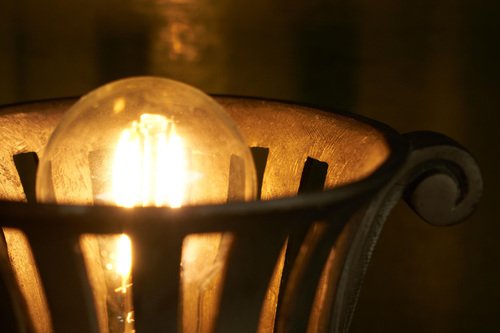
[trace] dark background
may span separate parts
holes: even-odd
[[[0,104],[82,94],[108,81],[128,76],[149,74],[165,76],[190,83],[208,92],[268,97],[310,103],[352,111],[383,121],[402,132],[424,129],[439,131],[459,141],[475,155],[482,169],[485,183],[484,197],[476,214],[462,225],[444,228],[432,227],[422,222],[401,202],[387,222],[369,269],[352,328],[354,332],[500,332],[500,223],[496,209],[500,169],[498,135],[500,104],[500,1],[432,0],[413,1],[279,0],[72,0],[3,0],[0,4]]]

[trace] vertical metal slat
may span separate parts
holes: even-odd
[[[280,307],[277,315],[276,324],[276,333],[297,333],[306,332],[313,305],[314,299],[323,268],[332,247],[337,239],[345,224],[346,217],[338,216],[335,221],[321,222],[315,222],[306,236],[291,270],[283,288],[280,297]]]
[[[34,329],[30,319],[28,311],[20,289],[18,285],[11,265],[9,259],[6,242],[2,231],[0,228],[0,323],[2,323],[2,332],[9,333],[17,333],[34,332]]]
[[[98,326],[93,297],[83,258],[79,244],[79,238],[76,234],[60,228],[56,232],[50,228],[29,228],[26,232],[39,271],[49,307],[54,333],[98,333]]]
[[[258,325],[264,298],[273,272],[286,237],[285,229],[270,228],[266,232],[260,228],[253,228],[249,230],[240,230],[234,234],[234,242],[230,251],[223,291],[216,328],[216,332],[223,332],[256,333]]]
[[[138,224],[130,234],[133,246],[133,265],[132,274],[135,327],[137,333],[150,332],[179,332],[179,310],[178,306],[180,289],[180,264],[183,235],[164,224],[160,229],[150,225],[146,226]]]

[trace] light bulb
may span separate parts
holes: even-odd
[[[124,207],[152,206],[176,208],[204,204],[219,204],[235,200],[254,200],[256,193],[256,176],[251,154],[233,122],[220,105],[207,95],[190,86],[164,78],[140,77],[117,81],[99,88],[82,97],[64,116],[52,135],[40,159],[36,185],[37,199],[42,202],[89,205],[94,204],[118,205]],[[109,236],[86,235],[81,242],[94,292],[101,329],[110,332],[133,332],[133,316],[130,275],[132,262],[131,243],[127,235]],[[183,315],[198,318],[183,318],[184,332],[196,332],[201,327],[210,327],[210,323],[203,323],[195,328],[190,328],[190,322],[205,320],[197,310],[211,306],[200,302],[216,302],[212,297],[199,297],[209,289],[216,288],[220,266],[206,263],[220,256],[228,237],[212,235],[189,236],[184,240],[182,263],[182,285]]]

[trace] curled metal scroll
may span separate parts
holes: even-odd
[[[380,190],[377,194],[351,222],[355,224],[351,248],[345,259],[344,267],[333,304],[331,327],[331,332],[347,332],[351,322],[359,295],[362,282],[377,240],[387,217],[394,206],[403,197],[416,213],[427,222],[433,225],[442,226],[452,225],[460,222],[467,218],[474,210],[482,194],[482,180],[479,168],[472,156],[460,145],[444,135],[433,132],[413,132],[402,136],[409,142],[410,151],[404,165],[387,185]]]

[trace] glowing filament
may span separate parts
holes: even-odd
[[[162,115],[148,114],[141,114],[139,121],[133,121],[128,128],[123,130],[115,151],[112,173],[112,198],[116,205],[124,207],[145,206],[169,206],[173,208],[181,207],[185,198],[187,178],[187,165],[183,140],[177,135],[174,124]],[[127,293],[127,288],[131,285],[129,281],[132,263],[131,242],[128,236],[122,234],[117,239],[115,247],[115,261],[111,268],[121,277],[121,285],[115,292]],[[127,322],[133,322],[133,312],[129,311],[127,315]]]
[[[131,248],[131,242],[129,237],[125,234],[121,234],[117,240],[116,249],[116,263],[115,270],[120,276],[122,281],[120,291],[125,294],[129,283],[128,282],[130,275],[132,263]]]
[[[114,160],[112,188],[113,198],[117,205],[125,207],[144,206],[168,206],[176,208],[181,206],[185,198],[187,175],[187,165],[183,141],[177,134],[173,123],[168,121],[164,116],[151,114],[142,114],[139,121],[132,122],[131,126],[123,131],[117,146]]]

